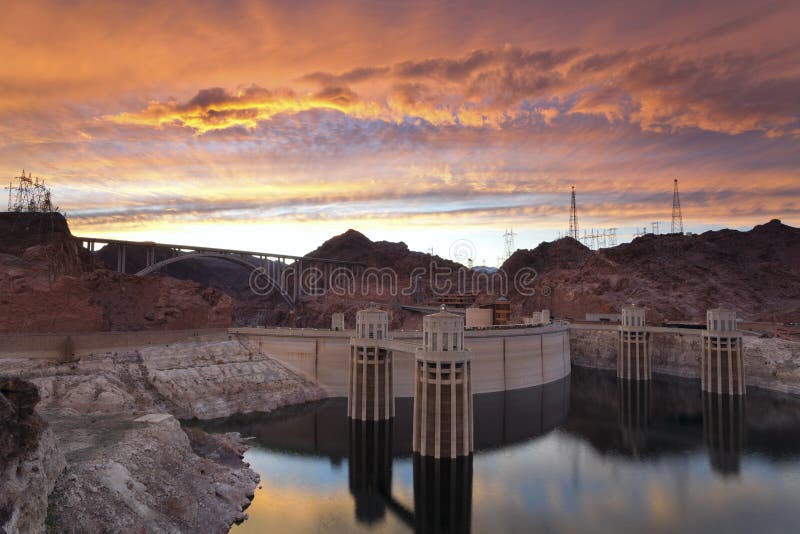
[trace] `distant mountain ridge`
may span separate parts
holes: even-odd
[[[348,326],[354,324],[355,311],[375,301],[391,312],[393,328],[419,328],[421,315],[402,309],[403,305],[436,304],[438,297],[425,278],[417,288],[411,274],[435,265],[457,271],[493,273],[494,269],[480,266],[470,271],[457,262],[409,249],[404,242],[373,241],[354,229],[330,238],[306,256],[364,263],[366,267],[392,270],[398,275],[393,293],[374,279],[351,295],[338,295],[329,289],[323,295],[302,297],[293,310],[276,293],[263,297],[249,291],[247,270],[221,260],[186,261],[170,265],[158,276],[139,278],[102,268],[117,261],[114,247],[106,247],[93,255],[78,245],[61,214],[0,214],[0,309],[0,331],[44,331],[181,328],[230,325],[232,313],[236,323],[328,327],[332,312],[345,312]],[[800,230],[774,220],[747,231],[721,230],[692,235],[647,235],[616,247],[593,251],[570,237],[543,243],[532,249],[519,249],[500,267],[511,282],[522,267],[536,270],[533,296],[520,294],[511,284],[509,295],[515,320],[547,307],[557,317],[583,319],[588,312],[615,312],[631,302],[648,308],[648,322],[703,319],[706,309],[718,306],[732,307],[745,320],[800,321]],[[128,271],[133,272],[144,265],[144,251],[128,250]],[[480,295],[479,303],[489,303],[499,295]]]
[[[542,244],[531,250],[518,250],[501,267],[512,277],[522,266],[533,267],[538,271],[537,287],[541,290],[533,297],[525,298],[512,294],[517,313],[525,314],[536,309],[549,308],[555,315],[584,319],[585,313],[618,311],[622,306],[633,302],[649,309],[648,320],[652,322],[667,319],[704,319],[707,308],[722,306],[736,309],[742,318],[749,320],[786,321],[800,319],[800,229],[785,225],[777,219],[744,232],[729,229],[690,235],[673,234],[659,235],[649,234],[612,248],[591,251],[570,237]]]

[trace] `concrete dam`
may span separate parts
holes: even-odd
[[[571,366],[568,324],[464,330],[464,347],[472,352],[472,393],[489,393],[526,388],[549,383],[569,375]],[[339,331],[316,329],[265,328],[232,328],[229,332],[249,341],[260,351],[277,359],[299,374],[323,388],[332,396],[348,396],[348,371],[351,352],[351,338],[356,332],[352,330]],[[384,342],[393,352],[392,390],[395,398],[414,397],[415,354],[408,347],[423,346],[422,332],[393,331],[391,340]]]

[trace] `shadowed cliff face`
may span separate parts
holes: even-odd
[[[38,389],[29,382],[16,378],[0,377],[0,530],[11,518],[15,504],[5,490],[4,476],[12,463],[19,461],[37,448],[40,437],[45,427],[45,423],[38,414],[33,411],[39,399]]]
[[[139,277],[117,273],[103,268],[72,237],[65,219],[60,214],[24,213],[2,213],[0,217],[0,332],[49,332],[207,328],[229,326],[231,317],[231,298],[219,291],[203,287],[193,282],[166,277]]]
[[[4,472],[10,461],[29,452],[35,448],[45,425],[43,420],[33,411],[39,400],[39,394],[37,388],[29,382],[18,378],[6,377],[0,377],[0,473]]]
[[[511,279],[520,268],[527,266],[537,269],[537,294],[532,297],[522,297],[511,292],[515,312],[524,313],[548,307],[555,315],[582,319],[586,312],[618,311],[621,306],[634,302],[648,307],[648,322],[666,319],[702,319],[708,308],[723,306],[736,309],[745,320],[794,321],[800,319],[800,230],[774,220],[745,232],[730,230],[712,231],[697,235],[647,235],[613,248],[592,252],[570,238],[543,244],[532,250],[518,250],[503,266]],[[549,289],[549,295],[539,291],[545,287]]]

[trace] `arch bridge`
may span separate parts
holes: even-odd
[[[278,291],[286,302],[293,308],[299,297],[305,293],[302,281],[304,265],[316,267],[322,273],[323,279],[327,281],[332,269],[344,267],[358,273],[366,266],[362,263],[335,259],[293,255],[278,253],[253,251],[175,244],[160,243],[149,241],[135,241],[87,237],[74,237],[82,246],[91,252],[96,252],[98,243],[102,246],[114,245],[116,249],[116,271],[125,273],[128,262],[128,250],[134,248],[146,251],[144,266],[133,274],[137,276],[146,276],[168,265],[183,261],[208,258],[224,260],[240,266],[251,272],[262,268],[260,275],[267,280],[266,286]]]

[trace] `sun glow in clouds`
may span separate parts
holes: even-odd
[[[308,252],[326,226],[333,232],[353,226],[377,238],[400,238],[416,249],[443,249],[464,234],[494,236],[481,243],[488,258],[499,256],[502,230],[511,226],[520,232],[519,246],[532,247],[541,239],[554,239],[566,225],[569,187],[578,188],[580,217],[585,226],[618,226],[623,240],[636,228],[669,217],[672,179],[680,178],[688,229],[696,231],[724,225],[747,227],[777,216],[790,224],[800,223],[800,105],[800,43],[793,37],[800,7],[790,2],[755,4],[743,0],[704,8],[673,6],[667,12],[641,1],[615,11],[577,0],[567,10],[549,5],[498,3],[490,12],[467,1],[454,9],[431,3],[329,5],[312,1],[305,6],[243,1],[227,3],[116,4],[100,10],[90,4],[65,5],[43,1],[8,5],[0,24],[0,49],[7,67],[0,75],[0,169],[9,179],[25,167],[46,178],[76,233],[103,235],[135,234],[156,241],[178,231],[193,243],[204,244],[212,224],[229,224],[244,241],[259,241],[258,228],[281,226],[281,237]]]

